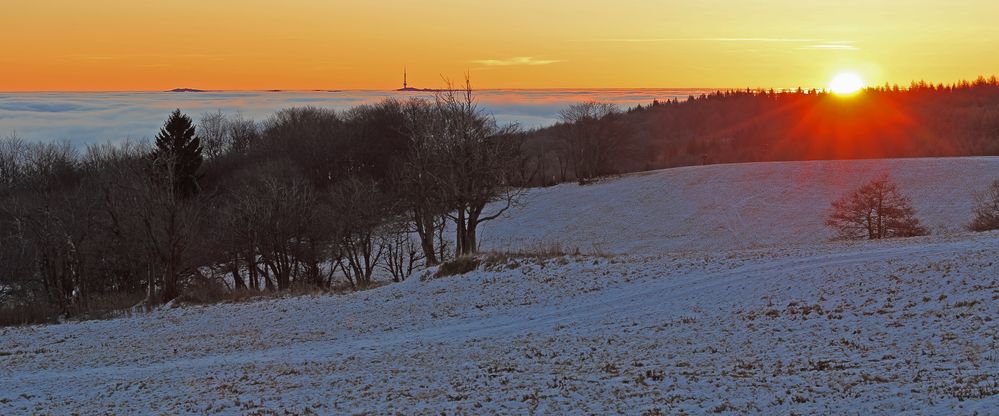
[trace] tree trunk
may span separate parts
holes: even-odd
[[[164,271],[163,284],[161,295],[161,301],[164,303],[168,302],[178,296],[177,277],[177,268],[172,259],[168,263]]]
[[[465,243],[467,246],[467,254],[472,254],[478,252],[476,232],[477,224],[469,221],[466,227]]]
[[[415,210],[414,215],[414,222],[419,239],[420,237],[421,247],[424,253],[426,266],[436,266],[439,262],[434,244],[435,231],[435,227],[432,215],[422,214],[419,210]]]
[[[246,256],[246,264],[248,269],[249,281],[250,288],[254,290],[259,290],[259,283],[258,270],[256,262],[256,257],[253,250],[251,246]]]
[[[273,281],[271,278],[271,273],[265,270],[262,274],[264,279],[265,287],[266,291],[275,291],[275,286]],[[273,270],[268,261],[265,265],[265,268],[269,270]]]
[[[231,265],[231,272],[234,282],[234,288],[237,290],[246,290],[246,285],[242,277],[239,272],[239,255],[234,255]]]
[[[883,201],[883,196],[878,196],[877,219],[877,238],[880,239],[884,238],[885,234],[883,219],[884,214]]]
[[[153,274],[151,270],[147,267],[146,271],[147,287],[147,294],[145,302],[147,307],[153,302],[154,290],[155,282],[154,284]]]
[[[467,247],[466,236],[467,236],[466,225],[466,216],[464,207],[458,209],[458,214],[455,220],[456,231],[456,246],[455,251],[458,256],[470,254],[470,252]]]

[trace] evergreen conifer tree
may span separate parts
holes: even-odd
[[[164,124],[156,138],[153,157],[156,167],[162,171],[173,185],[176,198],[189,198],[199,191],[198,181],[200,177],[199,172],[203,159],[201,141],[196,135],[192,119],[176,109]]]

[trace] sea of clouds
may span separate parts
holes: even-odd
[[[178,108],[196,119],[204,113],[219,111],[229,114],[238,113],[261,122],[282,108],[312,106],[341,109],[391,98],[406,98],[412,96],[430,97],[431,93],[382,91],[326,91],[222,92],[85,92],[0,93],[0,136],[13,134],[30,141],[66,140],[81,146],[94,143],[117,142],[127,139],[141,140],[153,137],[171,111]],[[527,129],[556,123],[559,110],[573,103],[592,100],[615,103],[622,108],[651,103],[654,99],[685,98],[705,91],[689,89],[603,89],[599,90],[484,90],[475,92],[480,107],[502,124],[517,123]]]

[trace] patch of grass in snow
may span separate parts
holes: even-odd
[[[203,305],[251,302],[264,299],[283,298],[306,296],[313,296],[330,293],[339,294],[362,290],[358,288],[353,288],[348,284],[333,287],[326,289],[304,284],[294,285],[284,291],[265,291],[249,289],[240,289],[234,290],[215,285],[204,285],[194,286],[184,291],[174,302],[179,305]],[[369,289],[382,286],[382,284],[372,284],[362,289]]]
[[[0,357],[6,357],[14,355],[38,354],[44,354],[49,351],[43,348],[39,348],[31,351],[24,350],[10,351],[0,351]]]
[[[999,395],[999,378],[992,374],[979,374],[963,377],[959,376],[953,385],[945,389],[947,393],[961,400],[969,400],[982,399],[997,395]]]
[[[439,278],[447,276],[466,274],[467,273],[475,270],[480,264],[480,260],[473,256],[461,256],[442,264],[434,275],[435,278]]]
[[[571,258],[593,257],[607,259],[612,259],[614,255],[606,252],[596,245],[590,251],[585,251],[578,247],[569,247],[556,240],[537,243],[515,250],[489,252],[483,259],[483,265],[485,269],[492,270],[515,269],[520,267],[525,260],[541,265],[551,260],[562,266],[569,264]]]
[[[582,255],[581,250],[577,247],[571,248],[565,245],[561,242],[557,240],[546,241],[538,242],[516,250],[501,252],[493,252],[492,255],[518,257],[530,257],[542,259],[548,259],[572,255]]]

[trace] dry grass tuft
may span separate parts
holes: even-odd
[[[455,275],[461,275],[475,270],[480,265],[480,260],[473,256],[461,256],[441,264],[434,276],[436,278]]]

